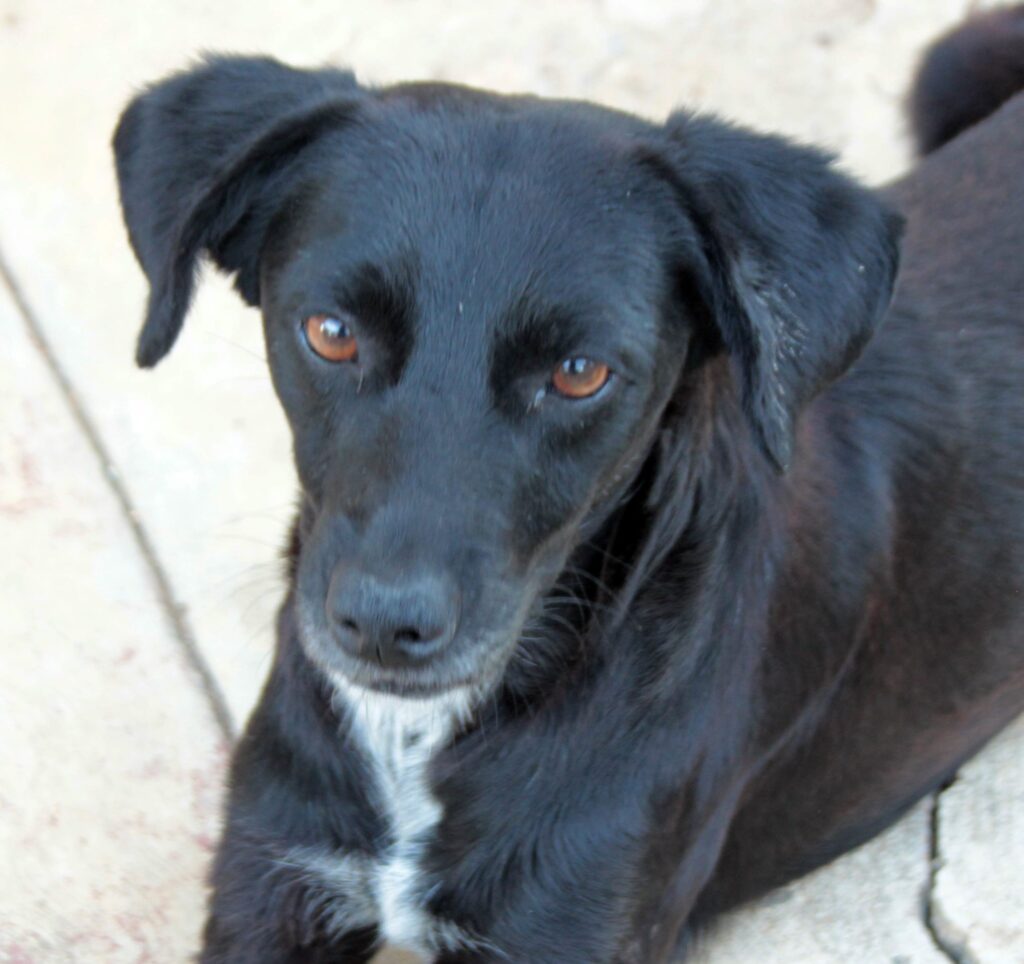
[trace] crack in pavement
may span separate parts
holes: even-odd
[[[161,608],[174,636],[197,679],[211,710],[218,728],[229,745],[235,741],[234,724],[224,696],[199,646],[186,614],[185,606],[177,599],[151,539],[143,524],[114,461],[97,428],[47,339],[37,316],[20,286],[2,249],[0,249],[0,280],[9,293],[26,327],[29,337],[41,355],[72,416],[97,460],[103,476],[125,519],[151,579]]]
[[[937,913],[936,896],[937,877],[944,863],[941,853],[940,826],[940,814],[941,798],[944,792],[955,783],[957,777],[955,774],[932,793],[930,799],[929,823],[928,875],[923,895],[922,908],[922,922],[937,951],[954,964],[980,964],[968,950],[965,941],[956,939],[943,932],[943,926]]]

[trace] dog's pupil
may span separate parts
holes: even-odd
[[[349,337],[348,327],[339,319],[328,317],[323,322],[321,326],[322,333],[329,339],[340,339]]]
[[[602,388],[608,379],[610,373],[607,365],[584,356],[579,356],[563,360],[553,375],[552,382],[554,388],[565,397],[577,399],[590,397]]]

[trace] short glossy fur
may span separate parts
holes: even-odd
[[[302,494],[272,674],[235,754],[202,959],[207,964],[365,962],[386,933],[404,935],[435,962],[659,963],[683,956],[689,935],[720,911],[821,864],[873,835],[941,781],[1024,706],[1024,97],[1018,97],[879,196],[838,175],[820,153],[680,112],[658,125],[586,104],[506,97],[440,84],[365,90],[345,71],[296,71],[262,59],[217,58],[146,90],[125,112],[115,142],[126,224],[152,290],[138,361],[152,366],[168,351],[183,322],[200,254],[236,275],[242,297],[262,309],[273,381],[293,427]],[[382,611],[407,605],[443,625],[426,657],[352,651],[338,602],[358,583]],[[359,337],[359,362],[333,366],[312,355],[300,332],[308,314],[347,311]],[[549,372],[576,354],[608,360],[616,375],[596,397],[574,402],[550,391]]]

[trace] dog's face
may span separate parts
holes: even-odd
[[[733,355],[737,393],[765,457],[781,467],[788,461],[796,415],[809,397],[856,358],[887,303],[895,268],[894,223],[872,198],[832,172],[817,154],[683,117],[665,129],[591,106],[499,97],[444,86],[361,91],[347,74],[294,72],[266,61],[225,60],[169,80],[132,103],[115,141],[125,210],[134,245],[153,286],[139,360],[152,365],[170,346],[185,314],[195,259],[203,250],[238,277],[239,290],[262,309],[271,373],[292,427],[304,502],[296,598],[304,646],[324,670],[359,685],[411,695],[487,685],[509,660],[526,613],[564,567],[568,555],[620,504],[651,447],[695,344]]]
[[[367,110],[359,129],[325,137],[276,221],[261,264],[261,297],[271,370],[294,433],[298,467],[308,505],[297,592],[305,641],[318,662],[363,685],[407,692],[477,684],[494,675],[514,644],[527,608],[561,569],[569,551],[618,496],[646,449],[686,351],[689,324],[673,299],[668,229],[659,213],[672,198],[638,163],[629,141],[591,123],[537,106],[486,105],[469,112],[438,94],[427,107],[400,96]]]

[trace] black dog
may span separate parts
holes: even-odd
[[[207,253],[262,310],[273,381],[293,427],[302,498],[273,672],[237,751],[202,960],[211,964],[365,961],[386,938],[443,962],[665,962],[684,952],[689,933],[720,911],[821,864],[872,836],[940,782],[1024,706],[1024,98],[1018,97],[880,197],[835,172],[821,153],[679,112],[661,126],[587,104],[502,96],[441,84],[362,89],[346,71],[295,71],[267,59],[216,58],[152,87],[128,107],[114,141],[127,225],[152,289],[137,359],[152,366],[171,348],[188,307],[197,259]],[[903,218],[901,290],[891,306]]]

